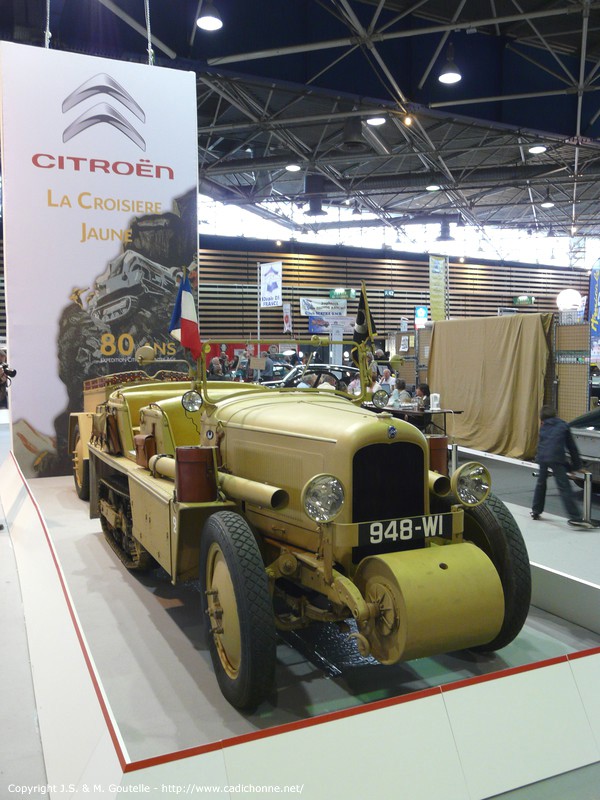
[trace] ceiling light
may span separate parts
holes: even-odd
[[[443,66],[438,77],[439,81],[445,84],[453,84],[458,82],[461,80],[462,76],[457,66],[454,61],[454,48],[452,43],[450,43],[447,52],[447,58],[446,62]]]
[[[203,3],[203,7],[196,21],[197,26],[202,29],[208,31],[215,31],[221,29],[223,25],[221,17],[212,0],[207,0]]]
[[[541,203],[541,207],[544,208],[551,208],[555,205],[553,201],[550,196],[550,189],[548,188],[544,199]]]
[[[582,296],[576,289],[565,289],[558,294],[556,299],[557,307],[562,311],[564,310],[579,309],[582,303]]]
[[[439,191],[441,187],[437,184],[433,183],[426,186],[426,191],[432,192],[437,191]]]
[[[406,126],[411,126],[413,121],[412,116],[407,114],[404,118],[403,121]]]
[[[547,151],[547,147],[545,145],[539,144],[537,145],[533,145],[529,147],[528,152],[531,154],[541,154]]]
[[[366,119],[367,124],[374,127],[380,126],[386,123],[386,118],[382,116],[375,116]]]
[[[297,172],[301,170],[301,165],[297,163],[290,163],[285,166],[286,171],[291,172]]]

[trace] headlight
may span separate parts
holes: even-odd
[[[384,389],[379,389],[373,394],[372,399],[373,405],[377,408],[381,409],[386,407],[389,401],[389,397],[387,393]]]
[[[476,462],[468,462],[455,471],[451,478],[451,488],[453,492],[462,503],[468,506],[475,506],[485,501],[490,493],[491,481],[491,477],[488,471],[483,465]]]
[[[186,392],[183,396],[181,401],[183,406],[185,410],[189,412],[193,412],[197,411],[201,408],[203,404],[203,400],[201,396],[196,390],[191,390]]]
[[[302,492],[302,501],[306,514],[313,520],[317,522],[330,522],[338,515],[342,508],[344,501],[344,491],[342,485],[338,479],[331,475],[322,474],[314,477],[306,484]]]

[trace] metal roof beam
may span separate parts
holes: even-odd
[[[361,44],[370,46],[383,41],[456,31],[515,22],[568,15],[580,12],[580,7],[567,6],[559,8],[487,18],[465,22],[431,26],[387,33],[376,32],[372,34],[365,33],[359,37],[353,36],[313,43],[255,51],[239,54],[212,58],[208,60],[208,65],[217,65],[303,53]],[[594,10],[600,8],[600,2],[590,2],[590,9]]]

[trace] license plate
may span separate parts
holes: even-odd
[[[448,539],[452,539],[452,513],[418,517],[359,523],[359,547],[380,548],[391,551],[400,550],[422,545],[427,538],[440,537]]]

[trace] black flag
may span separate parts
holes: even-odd
[[[354,344],[351,349],[351,357],[354,363],[358,366],[358,350],[356,346],[368,339],[372,342],[375,332],[375,326],[368,304],[365,285],[363,281],[361,288],[361,293],[355,322],[354,326],[353,339]]]

